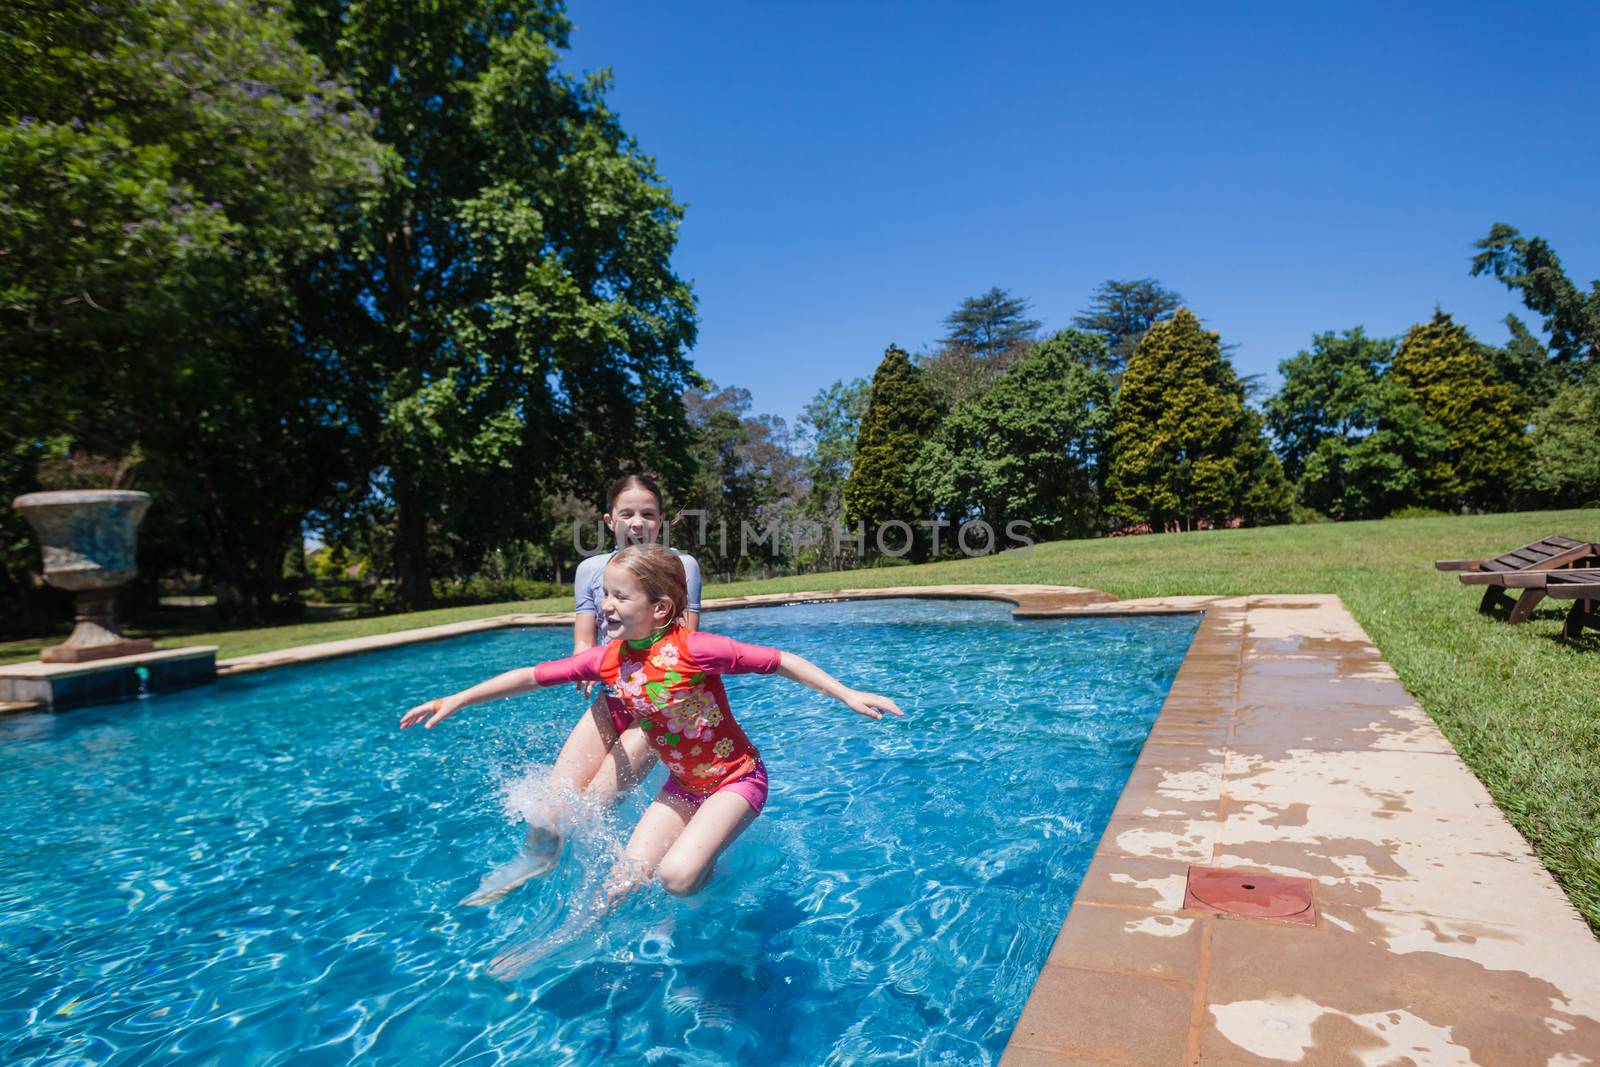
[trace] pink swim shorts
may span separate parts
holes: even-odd
[[[746,800],[757,815],[762,811],[768,794],[768,777],[763,763],[758,759],[753,769],[738,779],[722,786],[711,794],[696,793],[686,788],[670,773],[658,796],[663,797],[671,796],[684,802],[694,811],[712,794],[731,791]]]

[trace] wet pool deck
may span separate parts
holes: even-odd
[[[709,609],[898,596],[995,598],[1014,601],[1018,617],[1199,612],[1204,617],[1003,1056],[1003,1067],[1094,1064],[1189,1065],[1571,1065],[1600,1063],[1600,945],[1546,871],[1336,597],[1312,595],[1117,601],[1095,590],[1041,586],[943,586],[743,597],[707,603]],[[1317,917],[1312,928],[1184,908],[1186,876],[1191,864],[1310,879]],[[237,673],[509,626],[571,624],[571,614],[515,615],[223,661],[218,673]]]

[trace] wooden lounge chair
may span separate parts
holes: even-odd
[[[1527,620],[1535,606],[1548,595],[1545,580],[1533,576],[1557,571],[1600,566],[1600,545],[1559,536],[1550,536],[1490,559],[1476,560],[1439,560],[1434,563],[1438,570],[1458,572],[1462,584],[1487,586],[1479,610],[1487,614],[1506,612],[1508,623],[1519,624]],[[1514,601],[1506,589],[1522,589],[1520,597]]]
[[[1550,596],[1574,601],[1563,627],[1563,635],[1568,638],[1578,638],[1586,625],[1600,630],[1600,567],[1568,569],[1546,573],[1545,593]]]

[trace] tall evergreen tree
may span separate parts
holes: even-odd
[[[1279,463],[1266,444],[1262,417],[1245,405],[1245,387],[1223,355],[1219,335],[1202,329],[1196,316],[1181,308],[1172,319],[1155,324],[1142,338],[1127,366],[1117,398],[1108,484],[1113,513],[1132,523],[1148,522],[1156,531],[1198,529],[1202,521],[1221,526],[1238,517],[1249,524],[1280,522],[1289,514],[1293,497]]]
[[[1592,282],[1586,294],[1568,277],[1558,257],[1542,237],[1523,238],[1516,228],[1496,222],[1487,237],[1476,243],[1479,253],[1473,260],[1472,275],[1491,274],[1513,291],[1520,293],[1526,306],[1544,316],[1544,326],[1551,338],[1552,359],[1563,367],[1571,380],[1580,377],[1600,361],[1600,279]]]
[[[1420,502],[1446,510],[1503,508],[1519,480],[1526,453],[1523,419],[1519,416],[1516,389],[1499,377],[1485,349],[1445,312],[1437,311],[1430,322],[1413,326],[1401,343],[1389,372],[1443,434],[1442,447],[1421,472]]]
[[[1182,305],[1183,299],[1177,292],[1164,288],[1153,277],[1128,281],[1108,280],[1095,291],[1089,307],[1074,317],[1074,327],[1102,335],[1107,343],[1101,368],[1116,376],[1122,373],[1142,337],[1154,323],[1170,318]]]
[[[392,508],[393,556],[402,595],[412,605],[428,599],[429,543],[441,536],[498,540],[537,537],[526,501],[570,486],[589,491],[623,463],[638,463],[682,483],[694,463],[680,396],[694,382],[685,351],[695,336],[694,299],[669,264],[683,210],[605,103],[606,76],[576,80],[556,67],[571,28],[561,5],[550,0],[446,0],[422,6],[402,0],[296,0],[304,37],[357,91],[378,118],[378,135],[402,159],[403,171],[315,278],[365,389],[361,419],[379,488]]]
[[[1487,353],[1498,374],[1517,390],[1519,411],[1526,411],[1549,402],[1563,383],[1571,377],[1567,369],[1552,359],[1549,350],[1515,314],[1506,316],[1504,322],[1511,336],[1509,341],[1501,348],[1490,348]]]
[[[987,293],[967,299],[944,320],[948,331],[932,352],[917,359],[926,386],[943,410],[947,411],[981,394],[1000,376],[1026,356],[1031,349],[1041,323],[1025,317],[1029,304],[999,288],[991,288]]]
[[[890,521],[904,522],[913,526],[924,518],[929,504],[913,477],[913,466],[922,445],[939,421],[938,409],[923,382],[920,372],[903,349],[890,345],[874,375],[867,407],[861,422],[849,478],[843,490],[847,522],[866,524],[868,553],[874,553],[877,526]],[[927,547],[919,541],[913,554],[920,557]]]
[[[1034,338],[1041,325],[1038,321],[1027,318],[1029,306],[1026,301],[1012,296],[1007,290],[993,287],[983,294],[963,300],[961,306],[944,320],[948,331],[941,341],[942,346],[963,349],[986,361],[994,361]]]

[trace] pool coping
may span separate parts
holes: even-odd
[[[968,585],[911,586],[750,595],[704,601],[702,613],[741,608],[795,604],[899,598],[1004,600],[1014,604],[1014,617],[1047,617],[1066,609],[1106,605],[1115,599],[1109,594],[1080,586],[982,584]],[[542,613],[514,613],[454,623],[312,644],[217,660],[217,675],[226,676],[341,657],[506,628],[537,626],[571,626],[575,620],[574,612],[546,612]]]
[[[1600,1056],[1600,944],[1550,875],[1335,595],[1184,597],[1106,603],[1059,613],[1077,615],[1202,611],[1202,622],[1127,783],[1001,1061],[1003,1067],[1088,1064],[1580,1064]],[[1191,865],[1310,880],[1316,919],[1312,928],[1186,906],[1186,878]]]
[[[1095,589],[1036,585],[944,585],[757,595],[708,601],[705,610],[900,597],[1010,600],[1019,619],[1199,613],[1199,627],[1003,1054],[1002,1067],[1087,1064],[1329,1064],[1415,1062],[1576,1064],[1590,1062],[1600,1049],[1600,942],[1336,596],[1169,597],[1119,601]],[[1185,881],[1191,864],[1311,880],[1317,924],[1305,927],[1185,907]],[[243,673],[508,627],[571,625],[572,613],[514,614],[219,661],[219,675]]]

